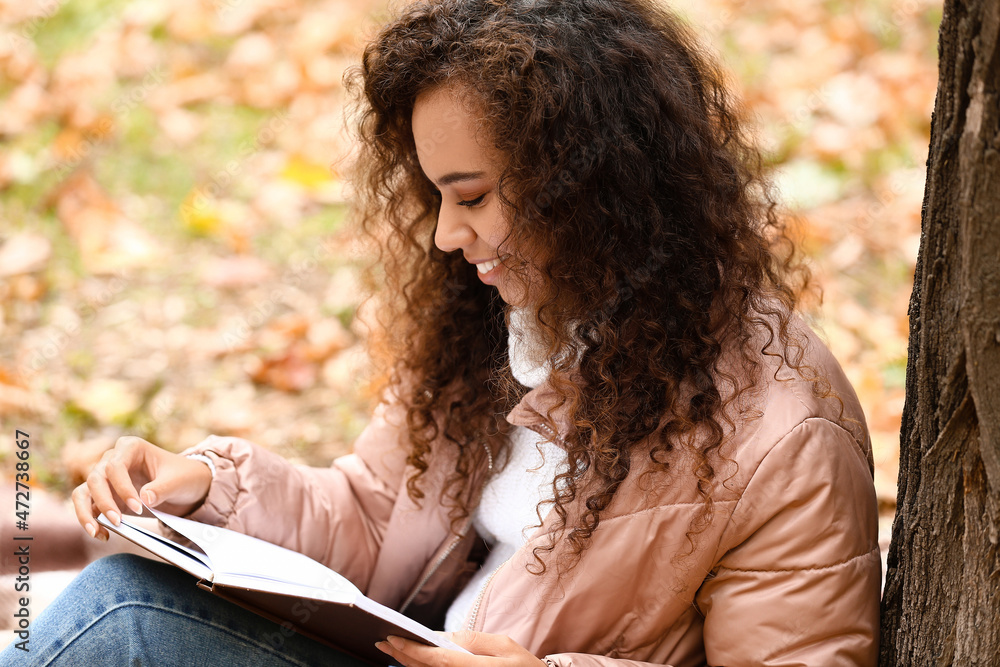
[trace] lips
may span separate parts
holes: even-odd
[[[481,274],[486,274],[500,264],[500,260],[498,259],[496,260],[490,260],[480,263],[476,265],[477,271]]]
[[[502,260],[506,260],[509,255],[505,255],[503,258],[499,258],[476,263],[477,272],[481,280],[485,283],[492,284],[499,274],[502,269]]]

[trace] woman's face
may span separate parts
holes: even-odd
[[[440,86],[421,93],[415,101],[412,117],[412,127],[419,163],[425,175],[441,193],[441,204],[434,240],[436,246],[444,252],[461,251],[467,261],[476,265],[479,280],[496,287],[504,301],[513,305],[522,305],[524,291],[499,261],[498,247],[507,234],[508,226],[497,197],[497,161],[487,148],[475,116],[471,113],[452,87]]]

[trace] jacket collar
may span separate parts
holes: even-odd
[[[527,392],[521,399],[505,416],[508,423],[516,426],[533,427],[545,424],[547,414],[551,418],[556,428],[558,438],[564,438],[573,430],[573,425],[568,404],[553,386],[550,379],[546,379],[543,383]],[[573,374],[575,378],[579,379],[578,374]]]

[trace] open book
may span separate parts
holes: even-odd
[[[97,520],[103,526],[170,563],[197,577],[199,586],[284,626],[278,633],[289,628],[374,664],[387,665],[392,659],[373,646],[391,634],[463,652],[468,652],[426,627],[396,611],[367,598],[346,578],[304,555],[247,535],[174,516],[143,506],[168,527],[192,543],[186,546],[130,521],[126,515],[116,527],[102,513]]]

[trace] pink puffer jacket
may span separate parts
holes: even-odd
[[[691,458],[677,451],[668,471],[641,476],[649,456],[637,448],[631,473],[614,498],[577,565],[557,582],[527,572],[533,546],[544,544],[552,515],[522,550],[493,573],[467,621],[471,629],[508,635],[552,665],[623,667],[643,663],[681,667],[700,665],[876,665],[878,647],[880,570],[872,454],[862,410],[838,363],[810,329],[795,319],[795,328],[805,340],[804,362],[826,377],[841,400],[816,398],[812,384],[766,364],[752,404],[762,415],[738,421],[722,453],[734,463],[715,477],[711,520],[688,541],[689,522],[705,504],[697,491]],[[188,451],[212,455],[219,470],[205,503],[191,517],[241,531],[302,552],[344,574],[372,598],[423,620],[438,619],[474,567],[468,561],[478,539],[469,527],[459,538],[450,533],[446,512],[433,501],[417,507],[405,492],[407,439],[400,405],[382,402],[350,453],[323,470],[294,465],[245,440],[213,436]],[[508,421],[546,433],[540,417],[553,402],[553,389],[544,384],[528,392],[507,416]],[[426,499],[436,498],[434,484],[443,480],[448,461],[438,459],[427,473]],[[555,412],[556,422],[563,429],[566,416]]]

